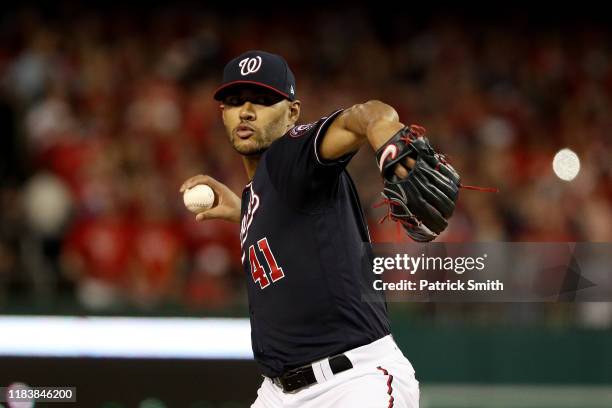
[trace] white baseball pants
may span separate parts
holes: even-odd
[[[413,367],[397,346],[391,334],[367,345],[343,353],[351,360],[353,368],[334,375],[331,371],[327,358],[312,364],[317,383],[292,393],[286,393],[266,377],[258,391],[258,396],[251,408],[419,408],[419,386]]]

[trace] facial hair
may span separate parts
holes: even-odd
[[[232,145],[235,151],[236,151],[243,156],[261,156],[269,146],[277,139],[284,135],[286,131],[281,119],[278,120],[270,123],[260,131],[256,131],[247,141],[252,142],[247,146],[235,143],[236,140],[240,140],[238,136],[232,134]],[[254,146],[253,145],[252,141],[255,141]]]

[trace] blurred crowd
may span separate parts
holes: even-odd
[[[239,156],[232,150],[223,131],[218,105],[212,98],[226,61],[248,49],[261,49],[284,55],[297,76],[297,97],[302,100],[302,123],[308,123],[339,108],[376,98],[395,106],[403,122],[424,125],[435,148],[448,154],[465,183],[500,188],[500,193],[462,191],[455,217],[439,241],[612,241],[612,42],[609,28],[594,25],[533,27],[519,19],[496,25],[431,16],[424,20],[409,16],[381,21],[359,10],[311,13],[307,19],[282,15],[252,16],[172,7],[144,12],[113,10],[50,13],[22,7],[2,16],[0,36],[0,124],[1,128],[0,189],[0,309],[10,297],[52,302],[60,296],[73,297],[89,310],[120,310],[123,306],[148,309],[171,304],[196,310],[221,308],[245,302],[237,226],[220,221],[196,222],[183,205],[178,189],[187,176],[208,173],[239,194],[247,181]],[[371,206],[379,200],[381,185],[371,149],[364,148],[348,167],[361,194],[374,242],[397,241],[395,225],[377,223],[386,211]],[[551,164],[555,152],[567,146],[581,157],[581,173],[570,183],[554,176]]]

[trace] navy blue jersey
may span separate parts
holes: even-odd
[[[373,274],[362,274],[363,242],[369,242],[369,234],[355,187],[345,168],[352,155],[330,162],[319,158],[317,149],[328,126],[341,110],[314,123],[295,127],[276,141],[263,153],[252,181],[245,188],[242,195],[241,226],[242,263],[246,274],[254,356],[266,376],[277,377],[287,370],[372,342],[390,333],[384,294],[372,290]],[[380,296],[380,302],[362,302],[364,292],[371,296]]]

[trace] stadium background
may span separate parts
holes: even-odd
[[[500,187],[500,194],[465,192],[443,241],[612,241],[612,37],[604,15],[590,8],[545,10],[526,9],[414,8],[405,12],[344,5],[323,10],[314,6],[285,11],[269,6],[173,4],[89,5],[65,2],[7,6],[0,19],[0,316],[46,316],[245,317],[247,313],[236,226],[219,222],[196,223],[184,207],[177,189],[185,178],[198,173],[209,173],[239,192],[247,181],[240,160],[226,141],[213,94],[226,60],[247,49],[264,49],[285,56],[297,76],[297,93],[303,104],[302,124],[336,110],[372,98],[393,104],[404,121],[424,124],[435,147],[446,153],[468,183]],[[392,303],[391,314],[397,340],[415,368],[423,386],[422,407],[591,407],[612,405],[612,308],[610,303],[432,304]],[[249,360],[64,358],[13,356],[0,349],[0,387],[20,380],[32,385],[77,385],[81,406],[128,407],[242,407],[253,399],[259,380],[255,365]],[[377,223],[385,211],[371,208],[379,197],[380,183],[371,151],[363,148],[349,167],[361,195],[375,242],[396,241],[395,226]],[[581,172],[571,184],[555,178],[551,166],[552,155],[567,146],[581,156]]]

